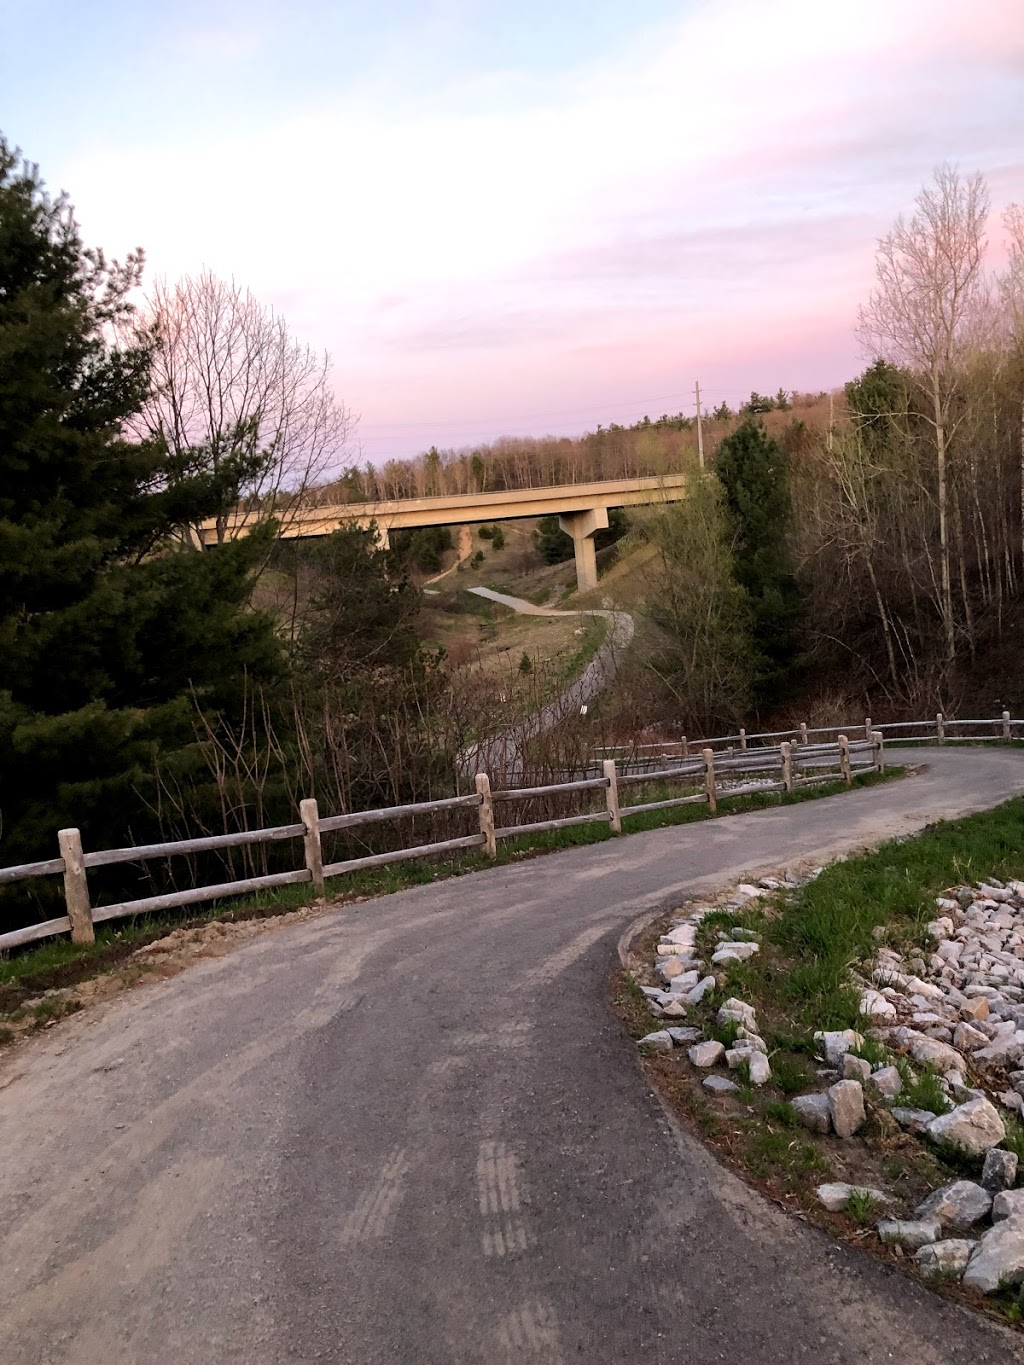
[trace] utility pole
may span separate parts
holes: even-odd
[[[830,390],[829,397],[829,413],[827,437],[827,449],[830,453],[833,448],[834,407],[834,395]]]
[[[696,416],[699,466],[702,471],[705,465],[704,456],[702,422],[701,404],[699,382],[695,382],[696,404]]]

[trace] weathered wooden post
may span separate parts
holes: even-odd
[[[740,745],[741,751],[745,751],[747,748],[747,739],[746,732],[744,727],[740,727],[739,733],[740,737]]]
[[[792,759],[792,746],[790,742],[784,741],[779,745],[782,764],[782,778],[785,791],[790,794],[794,788],[793,766]]]
[[[944,744],[945,740],[945,729],[943,713],[939,712],[936,716],[936,736],[939,744]]]
[[[96,940],[79,829],[72,828],[58,831],[58,840],[61,856],[64,862],[64,891],[67,910],[70,921],[72,943],[90,944]]]
[[[615,760],[603,760],[603,774],[607,783],[606,792],[606,802],[611,831],[616,834],[621,834],[622,830],[617,788],[617,774]]]
[[[800,726],[800,743],[806,745],[808,742],[808,728],[806,722],[802,722]]]
[[[1011,738],[1010,713],[1007,709],[1002,712],[1002,737],[1005,742],[1009,742]]]
[[[885,771],[885,763],[883,735],[880,729],[872,732],[871,739],[874,746],[875,756],[875,767],[877,771],[881,773]]]
[[[852,786],[852,768],[849,747],[849,738],[841,733],[838,737],[838,742],[841,774],[843,779],[848,787]]]
[[[703,748],[702,755],[705,765],[705,788],[710,811],[712,815],[717,814],[717,795],[714,762],[714,751],[710,748]]]
[[[684,759],[689,758],[689,744],[686,734],[681,737],[682,750]]]
[[[493,801],[488,774],[478,773],[475,779],[476,790],[481,797],[481,803],[479,809],[479,823],[480,831],[485,837],[484,851],[487,856],[492,858],[496,857],[496,845]]]
[[[305,865],[311,875],[311,882],[316,896],[325,895],[325,881],[323,867],[322,850],[318,811],[318,804],[315,798],[307,798],[300,801],[300,816],[304,829],[304,853]]]
[[[864,732],[866,740],[870,741],[872,736],[872,721],[870,717],[866,717],[864,723]]]

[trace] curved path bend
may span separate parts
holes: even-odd
[[[810,1362],[814,1365],[1024,1361],[1022,1341],[780,1213],[740,1183],[664,1114],[606,1000],[619,935],[639,915],[745,873],[842,851],[997,802],[1024,788],[1024,751],[919,752],[927,770],[892,786],[713,822],[650,832],[403,892],[264,935],[239,950],[72,1019],[11,1056],[0,1075],[0,1358],[8,1365],[314,1365],[585,1365]]]
[[[588,704],[613,680],[623,653],[632,641],[635,631],[634,618],[627,612],[610,609],[563,609],[540,606],[527,600],[484,587],[467,589],[471,593],[510,608],[520,614],[549,617],[565,616],[602,617],[610,623],[606,638],[576,679],[556,698],[512,728],[474,744],[459,757],[464,772],[487,771],[496,785],[509,787],[523,784],[525,768],[523,754],[527,744]]]

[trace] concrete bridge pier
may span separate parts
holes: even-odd
[[[608,508],[600,506],[577,512],[567,512],[559,515],[560,529],[573,538],[578,591],[583,592],[595,589],[598,583],[594,536],[597,531],[609,528]]]

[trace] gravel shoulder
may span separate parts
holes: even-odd
[[[784,1215],[745,1187],[670,1119],[650,1089],[606,997],[620,935],[632,920],[739,877],[859,847],[1000,801],[1024,789],[1024,754],[996,749],[927,753],[925,770],[903,781],[818,802],[641,834],[329,911],[82,1014],[18,1048],[0,1075],[0,1352],[12,1365],[195,1362],[521,1362],[715,1361],[916,1362],[1024,1360],[1019,1341]]]

